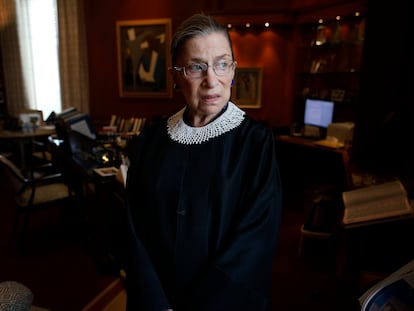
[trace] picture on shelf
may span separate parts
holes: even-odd
[[[326,60],[322,59],[317,59],[319,60],[313,60],[311,63],[310,69],[310,73],[319,73],[325,71],[326,66],[327,64]]]
[[[331,100],[338,102],[343,102],[343,101],[345,97],[345,90],[341,89],[332,89],[331,92]]]
[[[326,26],[322,25],[319,25],[317,28],[316,40],[314,41],[312,45],[319,46],[320,46],[326,43],[327,41],[327,31]]]
[[[238,68],[236,73],[235,82],[233,86],[232,95],[232,99],[234,100],[235,104],[242,108],[261,108],[261,98],[262,76],[262,68],[258,67],[252,67],[248,68],[246,67],[244,68]]]

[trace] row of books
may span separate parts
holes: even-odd
[[[110,120],[109,127],[111,130],[112,128],[114,132],[119,133],[135,135],[138,135],[144,127],[146,120],[145,118],[135,117],[128,118],[124,118],[116,115],[112,115]]]

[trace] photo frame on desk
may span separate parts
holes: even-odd
[[[103,167],[99,168],[95,168],[94,171],[99,175],[102,177],[105,177],[114,176],[118,173],[118,169],[115,167]]]
[[[117,34],[118,72],[119,95],[122,97],[165,98],[172,98],[172,81],[170,76],[167,71],[171,65],[169,49],[168,45],[171,40],[171,19],[128,20],[116,22]]]
[[[233,85],[232,92],[232,100],[235,104],[241,108],[260,108],[261,106],[262,71],[262,67],[242,67],[236,69],[235,81]]]
[[[19,121],[23,124],[29,124],[35,127],[38,127],[44,124],[43,116],[43,112],[40,110],[33,110],[27,109],[29,110],[24,110],[19,113]]]

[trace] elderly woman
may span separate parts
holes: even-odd
[[[237,64],[234,59],[231,40],[226,28],[207,15],[195,14],[183,22],[173,37],[171,45],[172,68],[170,69],[177,92],[181,92],[185,101],[182,109],[167,119],[153,124],[145,129],[132,144],[127,182],[127,199],[128,231],[130,235],[129,254],[126,270],[127,310],[209,310],[271,310],[271,277],[281,214],[281,188],[272,131],[250,118],[230,100],[233,81]]]

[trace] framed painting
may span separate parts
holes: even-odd
[[[172,81],[167,71],[170,66],[169,44],[171,37],[171,19],[150,19],[146,20],[138,20],[116,21],[117,34],[118,71],[119,91],[120,97],[172,98]]]
[[[238,106],[242,108],[261,108],[261,98],[262,76],[262,68],[258,67],[239,67],[236,69],[235,82],[232,91],[232,101]]]

